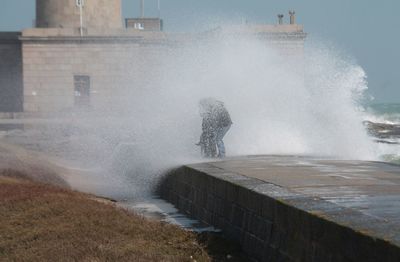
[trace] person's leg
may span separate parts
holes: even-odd
[[[217,141],[218,153],[218,157],[220,158],[224,158],[226,154],[225,149],[224,143],[222,139],[218,140]]]
[[[229,126],[218,129],[216,138],[216,142],[218,150],[218,157],[223,158],[224,158],[226,154],[223,139],[226,134],[230,128],[230,124]]]

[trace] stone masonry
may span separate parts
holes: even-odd
[[[175,205],[178,209],[191,217],[221,229],[226,236],[238,242],[247,254],[259,261],[302,261],[347,262],[400,261],[400,242],[399,235],[400,229],[398,217],[399,210],[396,206],[400,197],[399,182],[397,178],[400,173],[400,168],[382,163],[362,163],[318,161],[314,162],[294,157],[250,157],[212,163],[205,163],[185,166],[171,172],[160,185],[159,193],[162,197]],[[335,167],[344,171],[347,177],[355,177],[354,181],[336,176]],[[381,185],[386,185],[384,190],[379,189]],[[329,166],[329,171],[322,166]]]
[[[80,28],[80,10],[76,4],[76,0],[36,0],[36,25],[40,28]],[[121,0],[80,0],[83,4],[82,12],[83,18],[83,28],[104,28],[115,29],[122,28]]]
[[[151,39],[144,43],[140,36],[112,37],[88,37],[84,39],[74,38],[70,36],[63,38],[59,36],[53,39],[29,36],[25,34],[21,37],[23,43],[24,103],[24,111],[29,112],[57,112],[74,109],[74,75],[86,75],[90,77],[90,106],[94,109],[110,109],[117,106],[133,88],[138,92],[146,86],[141,75],[151,76],[151,74],[157,74],[157,66],[161,57],[166,48],[161,39],[152,45]]]

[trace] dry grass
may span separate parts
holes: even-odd
[[[99,201],[93,196],[75,192],[69,190],[69,186],[60,174],[66,171],[52,165],[42,159],[14,146],[0,143],[0,261],[182,261],[242,261],[238,247],[228,242],[217,235],[207,234],[198,235],[167,224],[149,220],[117,208],[108,201]],[[232,257],[227,260],[227,253]]]
[[[35,152],[29,151],[14,145],[7,144],[0,140],[0,176],[12,176],[26,179],[46,184],[54,185],[60,187],[69,188],[68,184],[65,180],[62,175],[65,170],[43,159]]]
[[[41,167],[31,166],[23,168],[29,168],[29,174],[21,168],[20,170],[16,169],[12,169],[8,168],[0,170],[0,176],[3,177],[15,178],[33,182],[37,182],[43,184],[51,185],[63,188],[70,188],[68,184],[59,176],[56,173]]]
[[[210,257],[202,246],[198,243],[196,235],[173,226],[158,222],[150,221],[114,207],[91,199],[86,195],[47,185],[37,184],[29,180],[23,180],[11,175],[0,177],[0,261],[194,261],[209,261]]]

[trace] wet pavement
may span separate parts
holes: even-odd
[[[166,201],[155,196],[151,197],[148,197],[139,201],[135,200],[126,200],[118,202],[118,206],[134,212],[143,216],[150,219],[153,219],[171,224],[176,225],[185,229],[199,233],[204,232],[220,232],[220,230],[212,226],[207,225],[195,219],[191,219],[187,216],[180,212],[171,204]]]

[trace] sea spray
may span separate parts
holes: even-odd
[[[308,50],[304,56],[282,55],[279,50],[270,47],[262,40],[246,37],[220,36],[187,45],[169,53],[160,62],[157,75],[146,81],[149,85],[129,107],[131,122],[129,127],[134,135],[135,143],[130,146],[135,153],[123,154],[127,166],[118,162],[118,166],[126,166],[132,182],[154,180],[168,168],[187,163],[201,161],[199,149],[194,145],[198,140],[201,132],[201,119],[198,113],[198,101],[204,97],[214,97],[224,102],[231,114],[234,123],[225,138],[228,155],[233,156],[258,154],[309,155],[339,159],[351,159],[376,160],[379,151],[363,124],[364,111],[360,109],[360,103],[367,88],[366,75],[361,67],[337,53],[322,46]]]
[[[184,164],[200,161],[209,161],[200,158],[200,150],[195,145],[201,134],[201,120],[198,110],[198,101],[204,97],[213,97],[224,102],[232,117],[233,124],[225,139],[228,156],[251,155],[255,154],[308,155],[341,159],[377,159],[377,149],[362,123],[364,115],[358,104],[366,89],[366,75],[359,65],[322,45],[308,47],[304,55],[300,52],[292,56],[279,48],[269,46],[265,40],[249,37],[242,37],[222,34],[173,47],[166,52],[160,52],[155,60],[140,59],[132,62],[132,68],[127,68],[125,73],[128,80],[133,72],[140,70],[140,79],[113,91],[112,95],[121,98],[118,103],[110,104],[101,110],[84,115],[71,115],[72,121],[64,124],[59,133],[63,134],[66,145],[64,155],[72,155],[82,163],[95,167],[96,174],[88,177],[94,181],[91,192],[111,196],[142,196],[150,192],[157,179],[170,168]],[[49,140],[52,136],[57,140],[59,136],[48,135]],[[77,128],[71,131],[71,125]]]
[[[346,61],[332,52],[325,50],[308,51],[305,60],[285,55],[281,55],[261,40],[228,36],[217,38],[202,44],[190,45],[170,55],[163,64],[163,74],[153,80],[155,86],[162,87],[156,93],[148,89],[146,104],[152,104],[144,119],[157,129],[152,140],[156,142],[159,152],[170,152],[173,158],[195,157],[199,155],[192,143],[200,136],[200,118],[197,113],[199,100],[203,97],[214,97],[224,102],[231,113],[234,124],[225,138],[229,155],[264,154],[302,154],[351,159],[374,159],[373,145],[362,123],[362,113],[359,109],[358,102],[366,88],[365,73],[359,66]]]

